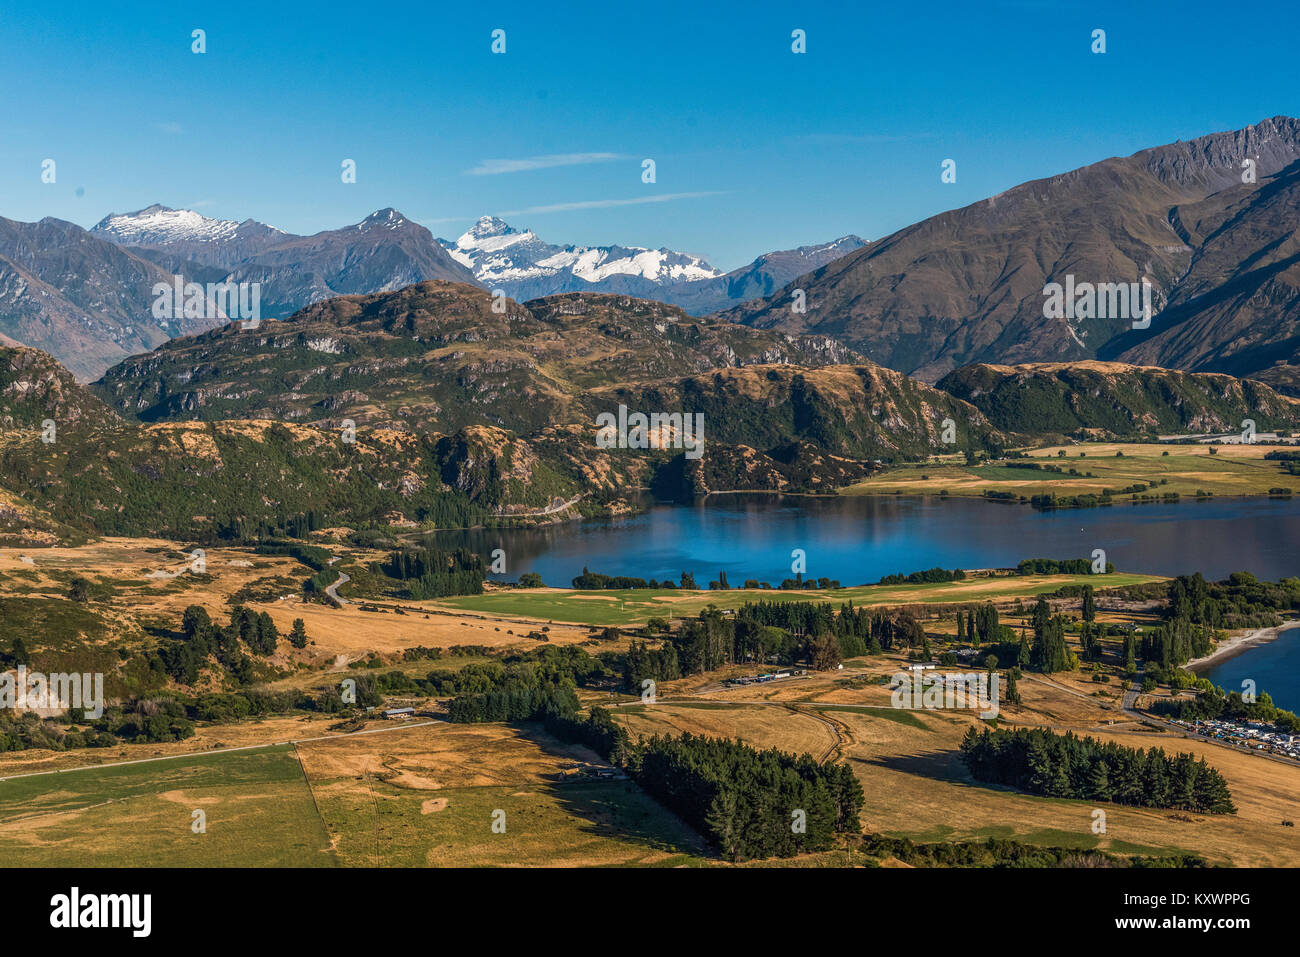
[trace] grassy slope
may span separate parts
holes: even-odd
[[[1079,471],[1080,476],[992,466],[965,467],[957,457],[949,457],[942,462],[894,467],[844,491],[840,494],[885,494],[900,490],[905,494],[939,494],[981,496],[985,490],[1006,491],[1025,496],[1053,493],[1059,495],[1099,494],[1108,487],[1115,492],[1139,482],[1146,483],[1167,479],[1168,485],[1157,485],[1145,494],[1158,495],[1175,492],[1193,498],[1199,489],[1219,496],[1267,494],[1271,487],[1289,487],[1300,491],[1300,478],[1286,474],[1279,463],[1262,458],[1271,448],[1259,445],[1219,447],[1213,456],[1205,445],[1082,443],[1033,451],[1031,460]],[[1056,454],[1064,448],[1066,457]]]
[[[896,605],[911,603],[933,604],[1026,598],[1058,589],[1066,585],[1089,583],[1099,587],[1116,587],[1158,580],[1159,576],[1115,572],[1104,577],[1087,575],[1023,576],[971,579],[962,582],[890,586],[868,585],[829,590],[792,591],[735,589],[724,591],[690,591],[650,589],[600,591],[549,589],[501,591],[439,600],[436,605],[462,610],[592,625],[613,625],[641,623],[654,616],[692,616],[710,604],[726,610],[753,601],[853,601],[855,606]]]
[[[317,814],[299,762],[290,748],[282,746],[263,749],[7,780],[0,783],[0,856],[31,866],[333,866],[335,862],[324,825]],[[202,808],[207,816],[207,833],[195,834],[191,829],[193,810]]]

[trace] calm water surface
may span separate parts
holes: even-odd
[[[1214,580],[1241,569],[1271,580],[1300,574],[1300,500],[1240,499],[1037,512],[1026,506],[994,504],[975,500],[903,497],[806,498],[748,494],[712,497],[699,505],[655,505],[643,514],[623,519],[586,521],[526,530],[474,530],[437,533],[431,540],[440,547],[468,547],[485,556],[499,546],[506,550],[508,573],[494,578],[516,580],[523,571],[539,572],[547,585],[567,587],[584,566],[601,573],[676,580],[682,571],[692,571],[701,587],[725,570],[733,587],[751,578],[777,583],[790,576],[791,550],[805,550],[808,576],[838,579],[845,585],[877,582],[884,575],[930,568],[1007,567],[1027,557],[1086,558],[1101,547],[1119,570],[1175,575],[1199,572]],[[1205,675],[1223,687],[1240,690],[1242,678],[1253,678],[1281,707],[1300,710],[1300,628],[1211,668]]]
[[[1243,691],[1243,680],[1249,679],[1255,682],[1257,692],[1269,692],[1277,706],[1294,711],[1300,711],[1300,628],[1291,628],[1281,632],[1278,640],[1253,647],[1206,670],[1202,674],[1217,685],[1229,691]]]
[[[806,551],[808,576],[838,579],[845,585],[877,582],[884,575],[930,568],[976,568],[1013,566],[1024,557],[1087,558],[1100,547],[1119,570],[1171,575],[1199,572],[1214,580],[1244,568],[1267,580],[1300,574],[1300,500],[1240,499],[1037,512],[1027,506],[995,504],[976,500],[905,497],[855,497],[811,498],[745,494],[712,497],[698,505],[655,505],[643,514],[623,519],[574,522],[539,529],[442,532],[432,538],[439,547],[467,546],[485,556],[499,546],[507,551],[507,574],[498,578],[515,580],[521,572],[539,572],[547,585],[567,587],[584,566],[598,572],[661,579],[692,571],[702,586],[725,570],[733,587],[750,577],[777,583],[790,575],[792,549]]]

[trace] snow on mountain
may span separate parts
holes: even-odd
[[[357,224],[355,228],[360,231],[365,231],[370,229],[381,228],[391,230],[398,230],[409,222],[402,214],[390,207],[375,212],[366,217],[363,221]]]
[[[452,258],[471,269],[478,280],[486,285],[502,287],[515,298],[576,291],[607,291],[630,292],[625,283],[661,285],[712,279],[723,274],[700,258],[666,249],[651,250],[639,247],[607,246],[603,247],[563,246],[546,243],[530,230],[518,230],[497,217],[484,216],[454,242],[440,240]],[[617,279],[621,281],[619,289],[592,290],[593,286]]]
[[[175,209],[156,204],[137,211],[124,214],[110,214],[90,230],[123,245],[159,246],[185,242],[217,243],[234,239],[241,230],[258,229],[285,236],[281,230],[250,220],[243,223],[206,217],[192,210]]]

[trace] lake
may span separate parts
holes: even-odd
[[[1251,647],[1239,654],[1213,665],[1200,674],[1227,691],[1243,691],[1243,680],[1250,679],[1256,683],[1256,693],[1269,692],[1277,706],[1294,711],[1300,711],[1300,627],[1283,630],[1275,641]]]
[[[806,577],[838,579],[844,585],[874,583],[887,574],[934,568],[1014,567],[1023,558],[1088,558],[1100,547],[1118,570],[1170,575],[1199,572],[1214,580],[1244,569],[1268,580],[1300,574],[1300,499],[1244,498],[1047,511],[961,498],[884,496],[792,497],[752,494],[713,496],[696,505],[654,505],[641,514],[621,519],[572,522],[536,529],[446,531],[434,534],[431,543],[440,547],[468,547],[486,557],[497,546],[506,549],[506,573],[491,578],[514,581],[522,572],[538,572],[547,585],[567,587],[583,567],[605,574],[676,580],[682,571],[691,571],[702,588],[723,570],[734,587],[749,577],[777,583],[791,575],[791,551],[800,548],[806,553]]]

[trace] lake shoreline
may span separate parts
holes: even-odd
[[[1276,640],[1285,632],[1300,626],[1300,621],[1289,621],[1280,626],[1259,629],[1222,641],[1210,655],[1190,661],[1182,667],[1199,675],[1214,666],[1244,653],[1256,647],[1268,644]]]

